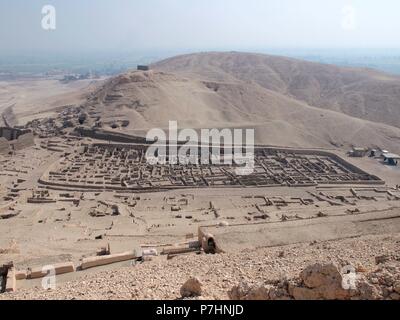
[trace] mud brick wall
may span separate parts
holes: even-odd
[[[30,132],[19,136],[17,140],[11,142],[11,143],[14,147],[14,150],[20,150],[34,145],[34,137],[32,132]]]
[[[4,137],[0,137],[0,153],[8,153],[10,151],[10,147],[9,143]]]
[[[0,137],[4,138],[9,141],[12,140],[13,140],[13,132],[11,128],[1,127],[0,128]]]
[[[14,128],[4,127],[0,127],[0,137],[4,137],[5,139],[9,141],[16,140],[21,136],[26,134],[30,132],[29,130],[23,130]]]
[[[11,128],[1,127],[0,130],[0,153],[7,153],[11,150],[20,150],[30,146],[34,146],[34,137],[32,132],[28,130],[23,130]]]
[[[7,275],[8,269],[6,266],[0,266],[0,293],[4,293],[5,292],[6,284]]]
[[[143,158],[143,153],[148,146],[144,144],[125,144],[97,143],[84,146],[81,154],[65,160],[62,164],[63,168],[52,168],[38,182],[51,187],[68,189],[103,190],[130,190],[151,191],[172,189],[214,187],[249,187],[289,185],[294,187],[303,186],[314,186],[318,184],[384,184],[379,178],[372,176],[334,154],[326,151],[310,150],[301,150],[278,148],[258,148],[254,151],[261,161],[254,175],[233,177],[229,170],[211,166],[202,168],[206,170],[205,178],[201,171],[183,167],[171,168],[167,165],[162,168],[149,168]],[[64,176],[64,172],[68,171],[72,174],[68,181]],[[86,174],[94,169],[93,175],[87,179]]]
[[[258,147],[254,149],[256,153],[258,149],[259,150],[267,150],[272,153],[274,152],[291,153],[307,155],[324,156],[329,157],[333,160],[340,164],[351,172],[370,176],[372,180],[381,181],[379,177],[372,175],[362,170],[356,166],[348,162],[339,156],[331,152],[321,150],[299,149],[295,149],[273,148],[266,148]]]
[[[103,140],[122,143],[137,143],[148,144],[148,143],[145,138],[141,137],[133,136],[120,133],[116,133],[108,131],[101,130],[95,129],[91,129],[80,127],[75,129],[75,132],[81,136],[92,138],[94,139]]]
[[[128,149],[143,150],[147,150],[148,146],[149,145],[135,145],[117,144],[111,144],[94,143],[93,145],[94,147],[98,147],[106,149],[114,150],[115,149]]]

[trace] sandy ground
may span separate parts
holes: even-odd
[[[59,108],[65,106],[78,104],[84,102],[85,95],[95,87],[97,80],[83,80],[64,84],[57,80],[49,79],[43,79],[34,80],[18,80],[6,82],[4,81],[0,82],[0,114],[6,113],[15,120],[9,125],[23,125],[27,122],[37,118],[41,118],[54,116]]]

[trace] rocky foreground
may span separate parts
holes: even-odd
[[[0,299],[180,299],[184,298],[211,299],[263,299],[383,299],[400,300],[400,233],[384,236],[372,236],[329,242],[291,245],[277,248],[265,248],[233,254],[179,256],[171,260],[166,260],[159,258],[128,268],[88,275],[68,283],[60,284],[55,291],[44,291],[40,289],[20,290],[15,293],[0,295]]]

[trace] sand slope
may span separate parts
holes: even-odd
[[[347,148],[352,145],[380,147],[400,152],[400,129],[392,124],[400,119],[400,107],[396,99],[400,82],[397,78],[367,70],[346,69],[282,58],[251,54],[227,53],[207,53],[176,57],[154,64],[152,72],[129,72],[109,80],[99,89],[92,94],[87,105],[101,115],[102,121],[106,128],[116,121],[129,120],[129,125],[121,130],[133,133],[142,132],[155,127],[166,128],[169,120],[178,120],[180,128],[240,127],[256,129],[256,143],[291,146],[335,148]],[[362,82],[372,84],[378,91],[380,85],[386,91],[393,90],[392,94],[386,94],[381,105],[389,107],[376,110],[368,106],[376,102],[367,96],[372,92],[366,84],[364,92],[360,89],[359,94],[364,94],[364,103],[353,106],[345,103],[348,95],[328,87],[348,88],[364,88]],[[365,117],[356,115],[366,109],[370,110]],[[380,118],[379,122],[367,118]],[[335,102],[330,102],[334,97],[338,97]]]
[[[237,81],[254,82],[265,88],[305,102],[309,105],[331,110],[342,112],[348,115],[364,119],[400,127],[400,77],[390,75],[367,69],[343,68],[332,65],[320,64],[282,57],[244,53],[233,53],[205,53],[180,56],[162,61],[153,66],[157,69],[201,77],[218,81]]]
[[[90,80],[85,80],[64,84],[57,80],[43,78],[39,79],[23,79],[12,81],[4,81],[0,82],[0,125],[4,125],[3,115],[7,120],[9,126],[22,125],[36,118],[42,118],[55,116],[56,112],[60,110],[63,106],[79,104],[85,101],[86,94],[95,88],[96,81]]]

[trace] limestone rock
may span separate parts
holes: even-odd
[[[325,265],[320,264],[316,264],[308,267],[301,272],[300,277],[306,287],[311,288],[309,289],[317,288],[328,285],[337,284],[341,285],[342,277],[336,265],[331,264]]]
[[[242,282],[238,285],[233,287],[228,293],[229,298],[232,300],[270,300],[269,294],[269,290],[270,288],[263,286],[252,286],[245,282]]]
[[[391,258],[387,255],[383,255],[375,257],[375,261],[377,265],[385,263],[389,261],[390,259]]]
[[[365,280],[360,280],[362,281],[358,281],[357,285],[358,293],[358,298],[362,300],[376,300],[380,298],[380,295],[378,290],[374,285],[370,283]]]
[[[333,264],[314,264],[304,269],[300,274],[299,284],[297,285],[289,284],[289,292],[292,297],[297,300],[346,300],[355,295],[355,290],[347,290],[343,288],[343,278],[337,266]]]
[[[202,285],[199,279],[195,277],[192,277],[186,281],[183,285],[180,290],[180,293],[183,298],[194,297],[203,295],[202,294]]]
[[[390,299],[395,300],[400,300],[400,294],[396,293],[392,293],[390,296]]]
[[[398,281],[394,283],[393,288],[393,289],[396,293],[400,294],[400,281]]]

